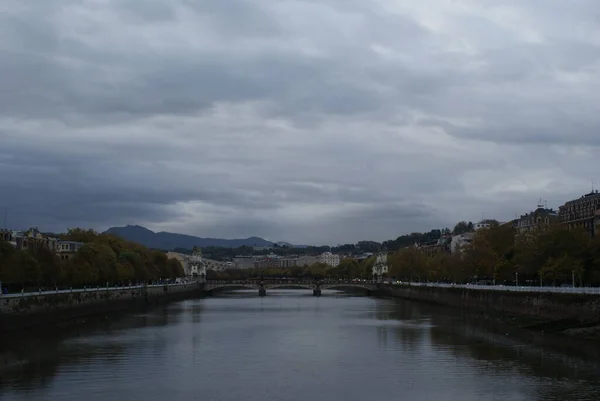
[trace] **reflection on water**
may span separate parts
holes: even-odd
[[[51,328],[19,338],[3,338],[0,347],[0,399],[5,400],[41,400],[46,399],[85,400],[272,400],[399,400],[600,400],[598,346],[518,331],[476,315],[409,302],[348,296],[329,291],[319,298],[300,290],[279,290],[261,299],[252,291],[241,291],[213,298],[187,301],[115,319],[103,318],[65,329]]]

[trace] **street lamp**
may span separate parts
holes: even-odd
[[[572,270],[572,287],[575,288],[575,272],[576,271]]]
[[[518,277],[519,273],[517,272],[515,273],[516,281],[516,285],[518,288]]]

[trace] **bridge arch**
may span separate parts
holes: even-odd
[[[206,285],[205,290],[209,292],[216,291],[230,290],[242,289],[246,289],[255,290],[259,288],[259,286],[250,284],[210,284]]]
[[[356,289],[361,290],[365,292],[369,295],[371,295],[372,291],[372,286],[363,285],[359,284],[343,283],[339,283],[341,284],[326,284],[321,286],[321,289],[325,290],[327,289],[340,290],[347,289],[358,290]]]
[[[271,284],[269,285],[265,285],[266,290],[267,289],[303,289],[310,290],[314,289],[315,286],[308,285],[302,284]]]

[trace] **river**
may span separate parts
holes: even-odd
[[[301,290],[279,290],[261,299],[252,291],[241,291],[209,298],[184,301],[144,312],[94,320],[67,328],[52,328],[16,338],[4,338],[0,347],[0,399],[4,401],[29,400],[141,400],[270,401],[274,400],[373,401],[403,400],[428,401],[467,401],[600,400],[600,361],[597,346],[535,334],[516,332],[496,322],[453,310],[403,301],[370,298],[325,291],[321,298]]]

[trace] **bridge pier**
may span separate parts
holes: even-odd
[[[313,290],[313,296],[321,296],[321,289],[319,284],[317,284]]]
[[[259,290],[259,296],[266,296],[266,290],[263,284],[261,284]]]

